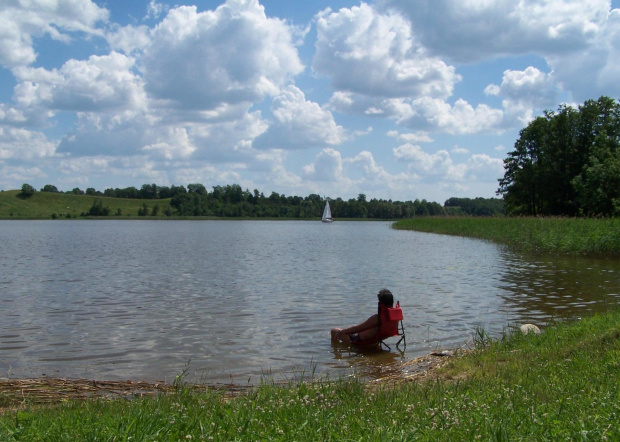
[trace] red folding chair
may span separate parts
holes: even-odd
[[[395,346],[400,349],[399,345],[403,342],[403,348],[406,348],[406,341],[405,332],[403,324],[403,313],[398,300],[393,308],[380,304],[379,315],[379,327],[375,336],[371,338],[361,341],[353,343],[358,346],[371,346],[379,344],[381,346],[385,346],[389,351],[392,348],[384,341],[387,339],[396,336],[400,336],[400,337]]]

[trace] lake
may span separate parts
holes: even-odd
[[[542,328],[552,321],[577,318],[594,311],[604,311],[620,302],[620,260],[528,257],[512,253],[501,246],[472,239],[393,230],[390,222],[250,221],[185,221],[59,220],[55,221],[0,221],[0,377],[21,378],[42,376],[115,380],[171,381],[183,370],[193,382],[257,384],[266,376],[277,380],[312,374],[337,378],[353,374],[372,379],[406,361],[432,351],[469,346],[478,327],[494,337],[523,323],[535,323]],[[382,288],[390,289],[403,308],[407,338],[406,351],[360,352],[343,345],[330,343],[329,329],[354,325],[376,312],[376,293]]]

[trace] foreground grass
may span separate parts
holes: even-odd
[[[540,335],[508,335],[492,343],[479,331],[477,349],[447,364],[437,381],[402,382],[370,388],[358,381],[332,381],[293,384],[283,387],[269,382],[236,398],[228,399],[221,393],[210,391],[195,393],[186,388],[156,398],[78,401],[43,407],[25,404],[20,410],[7,411],[0,416],[0,439],[7,440],[363,440],[620,440],[620,312],[612,312],[571,323],[560,323],[549,327]]]
[[[400,229],[464,236],[488,240],[508,245],[514,250],[527,252],[616,257],[620,257],[620,219],[550,218],[512,218],[508,217],[488,218],[456,217],[424,217],[397,221],[392,227]]]

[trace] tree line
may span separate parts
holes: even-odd
[[[495,198],[479,198],[450,198],[444,202],[444,207],[447,215],[476,216],[490,216],[503,215],[505,211],[504,203],[503,199]]]
[[[193,217],[191,216],[279,218],[293,218],[306,219],[319,218],[322,214],[326,199],[316,194],[311,194],[305,197],[284,195],[273,191],[268,197],[256,189],[252,192],[236,184],[221,186],[214,186],[210,192],[203,184],[193,184],[167,187],[154,184],[144,184],[139,190],[135,187],[110,189],[100,192],[90,188],[85,192],[77,188],[67,192],[62,192],[52,185],[45,185],[40,192],[66,193],[70,194],[153,200],[169,199],[169,206],[160,211],[157,204],[150,210],[145,201],[138,214],[140,216],[155,215]],[[380,199],[367,199],[366,194],[359,194],[357,198],[346,200],[339,198],[329,199],[333,218],[403,219],[419,216],[462,215],[485,216],[503,214],[503,203],[501,199],[467,198],[452,198],[446,201],[444,206],[424,199],[404,202]],[[101,200],[97,198],[89,211],[83,216],[98,216],[119,215],[103,205]],[[23,184],[21,196],[26,197],[37,191],[28,184]]]
[[[170,203],[178,215],[187,216],[261,217],[306,218],[316,218],[321,216],[325,205],[325,199],[315,193],[303,198],[298,196],[286,196],[273,192],[267,197],[256,189],[254,192],[242,191],[239,185],[221,187],[215,186],[213,192],[202,194],[191,192],[173,197]],[[440,204],[423,200],[408,201],[404,202],[379,199],[372,199],[367,202],[365,194],[359,194],[357,198],[353,198],[346,201],[340,198],[329,199],[331,211],[334,218],[397,219],[428,215],[441,215],[445,213],[443,208]]]
[[[567,105],[561,105],[556,112],[548,111],[532,121],[521,131],[512,151],[504,161],[505,172],[504,177],[500,179],[497,194],[503,196],[508,215],[554,216],[620,216],[620,104],[614,99],[603,96],[596,100],[588,100],[576,109]]]

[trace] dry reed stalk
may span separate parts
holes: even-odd
[[[119,398],[132,398],[150,396],[169,393],[175,391],[175,386],[163,382],[125,381],[101,381],[82,379],[73,380],[58,378],[45,378],[32,379],[0,379],[0,408],[7,405],[12,406],[21,403],[38,404],[59,402],[67,400],[78,400],[98,398],[110,399]],[[250,388],[231,384],[218,384],[209,386],[188,384],[184,387],[197,391],[223,391],[226,396],[234,396]]]

